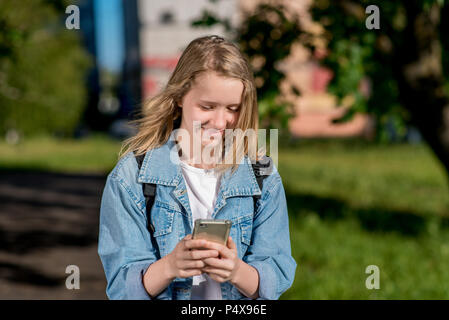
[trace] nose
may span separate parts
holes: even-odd
[[[217,108],[214,112],[211,123],[214,128],[220,130],[222,130],[226,128],[228,120],[226,117],[226,113],[224,109],[225,108]]]

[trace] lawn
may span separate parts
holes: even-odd
[[[308,141],[281,147],[279,153],[279,170],[284,182],[289,209],[292,251],[298,266],[293,286],[280,298],[285,299],[449,299],[449,202],[449,191],[443,168],[425,145],[378,145],[362,143],[358,141]],[[49,138],[37,138],[12,147],[0,142],[0,167],[4,170],[15,169],[80,173],[109,172],[116,163],[120,142],[99,135],[85,140],[56,140]],[[365,283],[368,276],[365,272],[366,266],[375,265],[379,268],[380,289],[367,289]]]
[[[279,170],[283,179],[289,207],[291,240],[293,254],[298,264],[295,280],[292,288],[283,295],[281,299],[449,299],[449,192],[443,168],[425,145],[369,145],[358,143],[330,141],[300,144],[281,151],[279,155]],[[364,271],[369,264],[379,267],[380,289],[367,289],[365,283],[368,276]]]
[[[103,135],[99,134],[86,139],[75,140],[71,139],[56,139],[44,136],[24,141],[16,145],[9,145],[2,141],[0,143],[0,168],[5,169],[14,169],[77,173],[102,173],[110,171],[117,161],[120,148],[120,142]]]

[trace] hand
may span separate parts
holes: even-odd
[[[193,240],[190,234],[180,240],[172,252],[165,257],[167,261],[167,270],[169,278],[175,279],[176,277],[185,278],[203,274],[202,268],[206,266],[203,259],[218,257],[219,254],[217,250],[213,249],[209,250],[195,250],[206,246],[208,241],[204,240]]]
[[[208,274],[210,278],[220,283],[224,282],[229,281],[233,284],[235,283],[235,277],[237,272],[239,268],[243,262],[238,257],[236,245],[230,236],[227,242],[227,246],[222,245],[214,242],[208,241],[204,247],[210,249],[217,251],[219,253],[219,257],[215,258],[216,257],[206,258],[202,260],[206,263],[206,266],[201,269]]]

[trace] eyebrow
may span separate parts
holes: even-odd
[[[218,105],[220,104],[212,101],[203,100],[200,100],[201,103],[213,105]],[[235,103],[237,104],[232,104],[226,106],[228,107],[234,106],[238,106],[241,104],[239,103]]]

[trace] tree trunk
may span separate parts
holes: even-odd
[[[404,1],[408,21],[407,26],[403,33],[404,37],[402,43],[396,52],[395,59],[395,72],[398,83],[400,100],[403,105],[410,113],[412,122],[420,131],[422,135],[444,166],[449,178],[449,97],[443,88],[445,80],[443,75],[442,56],[439,28],[441,9],[438,5],[434,5],[427,11],[423,11],[415,1]]]

